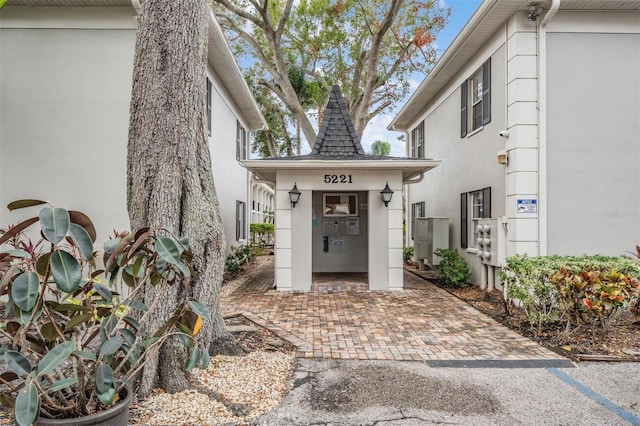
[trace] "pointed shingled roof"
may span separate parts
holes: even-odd
[[[340,90],[339,86],[334,85],[331,90],[326,108],[325,107],[324,117],[316,138],[311,154],[329,157],[363,155],[365,154],[354,126],[350,117],[343,97]]]

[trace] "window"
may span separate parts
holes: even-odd
[[[212,134],[212,89],[213,91],[211,79],[207,78],[207,88],[206,101],[207,109],[206,107],[207,119],[207,125],[208,135],[211,136]]]
[[[246,238],[246,204],[241,201],[236,201],[236,241],[245,240]]]
[[[239,160],[243,160],[247,159],[247,155],[248,149],[247,145],[248,137],[247,132],[242,125],[238,119],[237,122],[236,147],[236,158]]]
[[[332,194],[328,193],[323,195],[324,202],[323,205],[323,216],[358,216],[358,194],[348,193]]]
[[[491,63],[489,58],[475,74],[461,85],[461,137],[465,137],[468,133],[477,129],[490,122],[491,102],[490,90],[491,76]]]
[[[422,121],[417,127],[412,130],[411,135],[411,151],[410,156],[413,158],[424,158],[424,121]]]
[[[478,232],[477,231],[478,219],[487,218],[491,218],[491,188],[487,187],[481,190],[463,193],[461,195],[461,224],[460,228],[461,234],[461,248],[467,248],[477,245]],[[473,238],[470,241],[469,237]]]
[[[419,202],[411,204],[411,240],[415,239],[415,219],[421,217],[425,217],[425,202]]]

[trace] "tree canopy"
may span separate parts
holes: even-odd
[[[356,131],[361,137],[368,122],[406,97],[410,89],[409,75],[416,71],[427,72],[436,58],[433,43],[436,32],[444,26],[449,10],[441,8],[438,1],[399,0],[261,0],[214,0],[214,10],[218,20],[229,36],[232,47],[255,76],[255,83],[267,88],[282,104],[300,127],[310,147],[316,135],[308,110],[317,112],[319,122],[327,94],[334,83],[340,85]]]
[[[372,155],[377,156],[389,156],[389,155],[391,151],[391,147],[389,142],[385,141],[377,140],[379,141],[375,141],[372,145]]]

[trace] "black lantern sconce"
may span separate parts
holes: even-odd
[[[393,192],[388,185],[388,182],[387,182],[384,189],[380,192],[382,201],[385,205],[387,207],[392,198]]]
[[[298,189],[297,187],[297,183],[294,183],[294,187],[288,192],[289,194],[291,204],[294,209],[297,202],[298,203],[301,193]]]

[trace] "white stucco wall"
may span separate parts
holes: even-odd
[[[211,155],[214,180],[225,231],[227,249],[228,253],[231,247],[240,245],[249,240],[249,226],[251,215],[251,207],[248,194],[249,188],[248,172],[236,159],[236,116],[227,95],[210,69],[208,74],[213,83],[212,114],[212,134],[209,138],[209,147]],[[245,203],[245,233],[246,239],[242,241],[236,240],[236,201],[241,201]]]
[[[497,34],[494,38],[460,74],[447,92],[418,120],[411,127],[415,127],[421,120],[425,119],[425,157],[442,159],[442,165],[426,173],[422,183],[408,185],[407,210],[406,214],[408,241],[412,246],[410,224],[411,204],[424,201],[426,217],[447,217],[450,221],[450,248],[456,249],[469,263],[472,273],[471,281],[480,282],[480,263],[472,247],[465,249],[460,247],[460,194],[491,187],[491,217],[501,217],[505,215],[505,166],[497,164],[497,151],[505,149],[505,139],[499,136],[499,132],[506,128],[505,115],[505,68],[506,64],[504,34]],[[460,138],[460,84],[475,72],[490,55],[491,57],[491,121],[480,130],[472,133],[464,138]]]
[[[43,198],[63,207],[85,212],[95,223],[99,239],[98,248],[114,229],[124,230],[129,228],[126,200],[126,163],[131,85],[136,29],[136,15],[133,7],[17,7],[5,6],[0,13],[0,227],[30,216],[37,211],[9,213],[5,207],[12,200],[23,198]],[[233,95],[226,92],[210,69],[209,74],[213,82],[213,135],[210,141],[215,182],[228,246],[239,244],[235,239],[235,200],[245,201],[247,207],[246,236],[250,220],[247,173],[236,161],[236,116],[242,115],[233,109]]]
[[[6,6],[1,15],[0,45],[0,224],[6,225],[38,212],[37,208],[23,212],[9,213],[5,206],[11,201],[22,198],[33,198],[49,200],[58,206],[83,211],[92,218],[102,241],[112,234],[112,229],[127,230],[129,225],[126,203],[126,154],[133,55],[135,40],[135,25],[132,8],[112,8],[105,15],[105,20],[96,19],[89,26],[85,21],[87,11],[73,11],[65,22],[50,21],[57,11],[42,15],[42,19],[29,20],[26,13],[13,13]],[[73,22],[83,22],[91,28],[77,29]],[[107,29],[115,22],[119,23],[119,30]]]
[[[640,243],[640,27],[640,14],[636,13],[636,34],[615,33],[613,28],[600,32],[551,32],[547,35],[548,53],[548,134],[547,140],[548,212],[548,254],[593,254],[622,255]],[[575,28],[570,26],[576,13],[565,17],[559,16],[556,31]],[[621,17],[623,23],[628,17]]]

